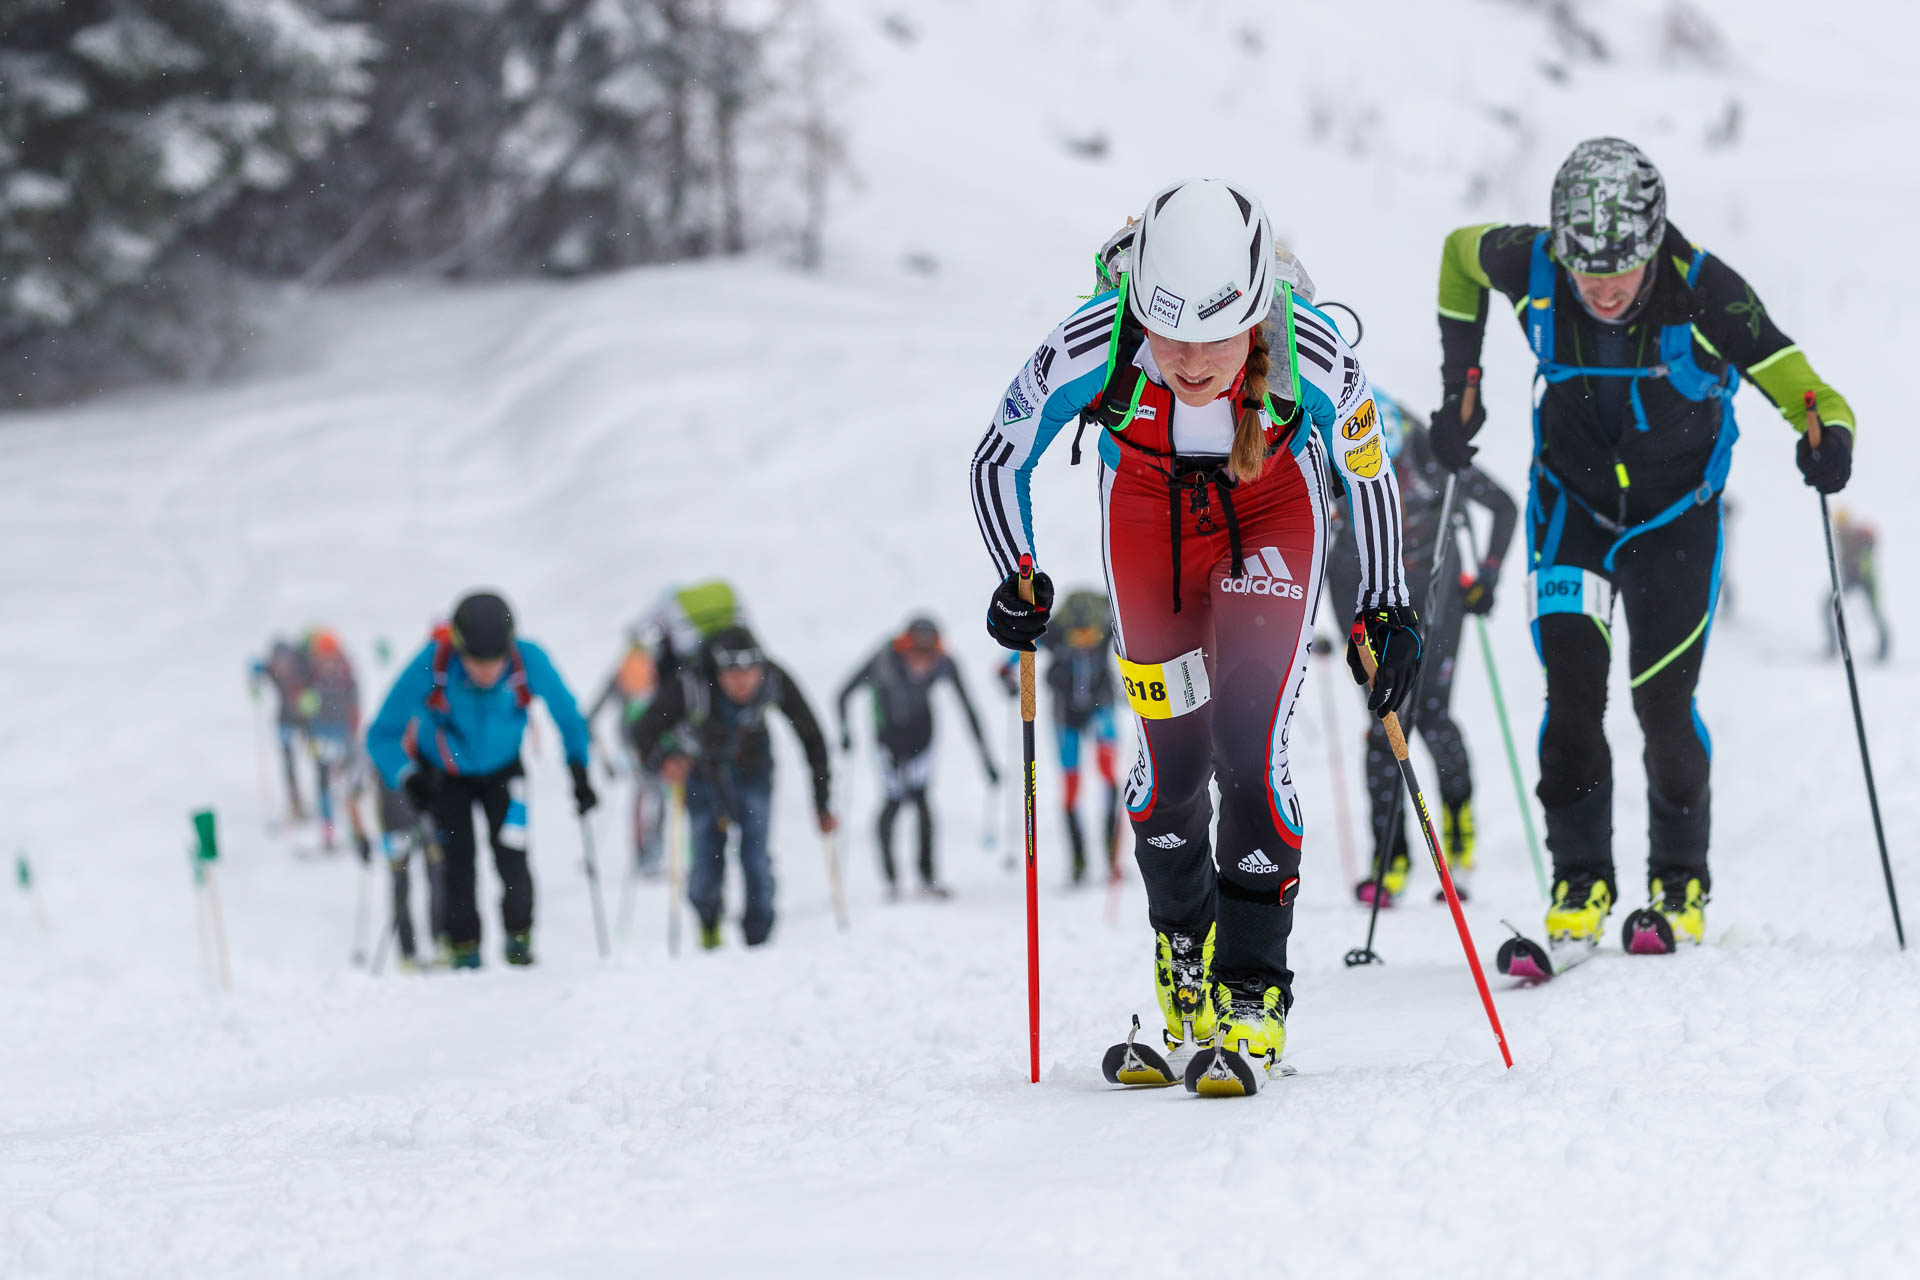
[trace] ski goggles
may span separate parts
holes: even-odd
[[[742,670],[761,666],[764,662],[764,654],[757,648],[730,650],[714,650],[712,656],[715,667],[720,670]]]

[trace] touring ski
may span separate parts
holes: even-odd
[[[1502,975],[1533,983],[1544,983],[1582,963],[1594,953],[1595,946],[1583,940],[1550,941],[1544,946],[1528,938],[1515,929],[1512,937],[1503,942],[1496,955],[1496,968]]]
[[[1179,1079],[1167,1058],[1151,1047],[1135,1042],[1141,1026],[1137,1013],[1125,1041],[1111,1046],[1103,1057],[1102,1070],[1104,1077],[1111,1083],[1128,1087],[1166,1087],[1175,1084]]]

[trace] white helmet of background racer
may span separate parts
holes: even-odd
[[[1255,327],[1266,317],[1272,301],[1275,268],[1274,239],[1270,222],[1259,200],[1226,181],[1207,179],[1175,183],[1152,196],[1135,234],[1131,255],[1130,307],[1142,326],[1163,337],[1186,342],[1211,342],[1230,338]]]

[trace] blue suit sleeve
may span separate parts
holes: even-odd
[[[378,713],[366,730],[367,754],[389,787],[399,787],[402,777],[414,766],[403,745],[408,724],[424,713],[426,700],[433,687],[432,665],[433,645],[427,645],[401,670]]]
[[[1104,386],[1108,348],[1118,317],[1119,294],[1107,293],[1095,298],[1058,325],[1024,365],[1001,399],[976,452],[969,471],[972,502],[990,555],[1002,579],[1014,572],[1021,554],[1032,554],[1031,472],[1055,437],[1097,397]]]
[[[568,762],[586,765],[589,761],[592,731],[579,710],[574,696],[543,649],[532,642],[520,641],[519,646],[530,691],[544,702],[560,734]]]

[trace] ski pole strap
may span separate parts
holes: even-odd
[[[1121,657],[1119,664],[1129,702],[1137,714],[1146,719],[1161,720],[1180,717],[1198,709],[1210,700],[1210,687],[1202,650],[1197,648],[1161,663],[1136,663]]]

